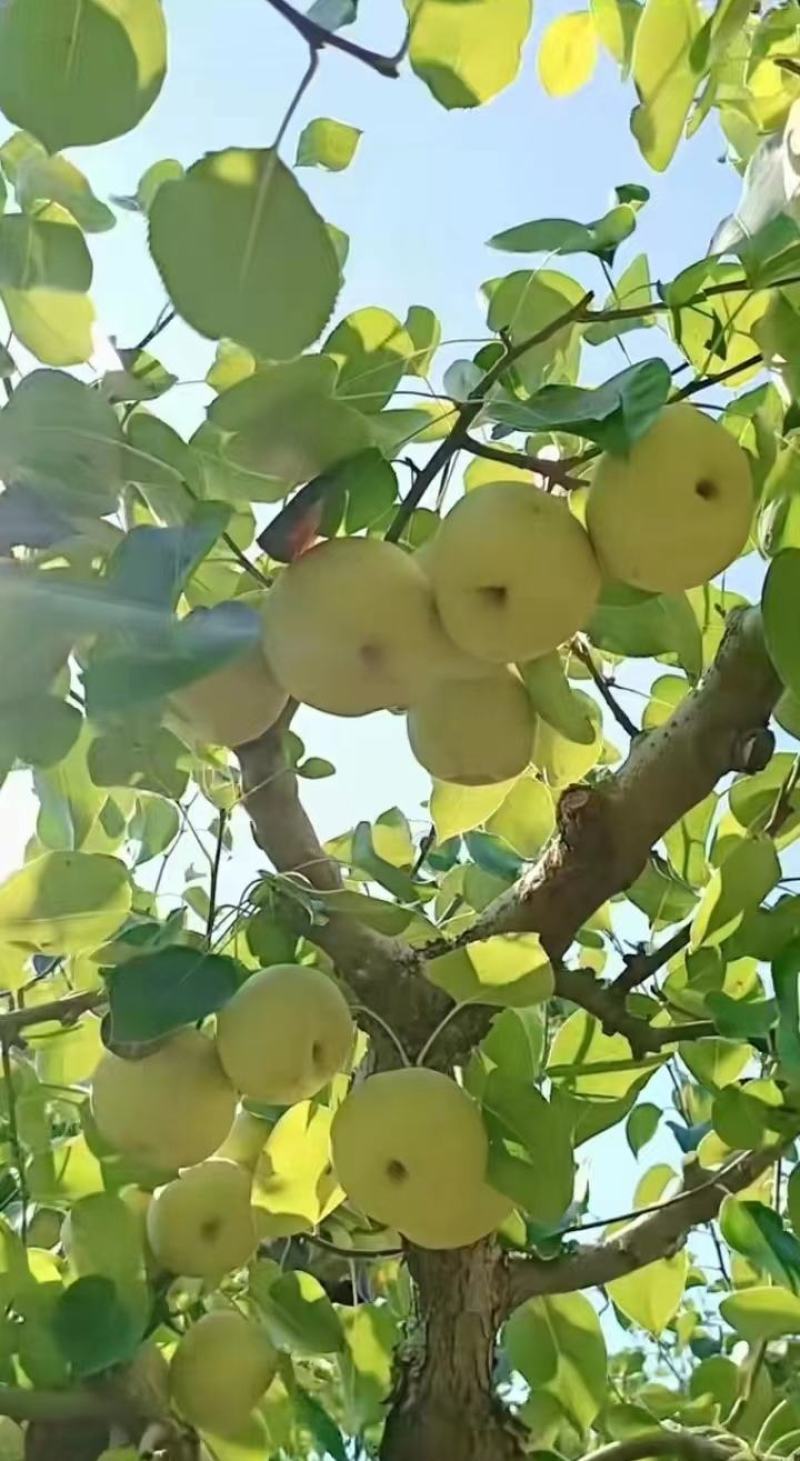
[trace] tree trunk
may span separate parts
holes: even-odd
[[[403,1363],[392,1408],[387,1419],[381,1451],[382,1461],[497,1461],[518,1461],[525,1454],[515,1423],[493,1395],[492,1378],[496,1334],[505,1313],[506,1272],[498,1248],[489,1240],[464,1249],[437,1252],[411,1248],[408,1263],[418,1291],[421,1332],[417,1351]]]

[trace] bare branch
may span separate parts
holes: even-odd
[[[658,1211],[643,1216],[604,1242],[587,1246],[549,1261],[535,1258],[515,1259],[508,1264],[508,1310],[528,1299],[539,1295],[565,1293],[606,1284],[679,1250],[691,1229],[715,1218],[725,1196],[745,1189],[774,1164],[786,1142],[781,1142],[758,1151],[748,1152],[731,1163],[712,1179],[663,1204]]]
[[[92,1010],[99,1010],[107,1004],[106,990],[93,990],[70,995],[51,1001],[10,1011],[0,1016],[0,1041],[12,1045],[24,1028],[55,1021],[67,1027],[75,1023],[82,1013]]]
[[[631,738],[640,734],[640,729],[618,702],[612,691],[611,685],[596,664],[588,644],[578,636],[572,641],[572,648],[575,655],[587,669],[601,697],[622,730]]]
[[[395,79],[399,76],[399,64],[406,51],[406,43],[395,56],[386,56],[363,47],[321,26],[307,15],[296,11],[286,0],[266,0],[273,9],[291,24],[296,31],[305,39],[313,53],[327,46],[340,51],[361,62],[384,77]]]
[[[390,526],[386,536],[387,541],[397,541],[428,487],[448,464],[457,451],[466,446],[472,451],[467,432],[482,410],[489,392],[511,366],[531,349],[550,338],[566,325],[580,318],[594,293],[590,290],[576,304],[531,336],[513,345],[508,345],[500,358],[481,378],[465,402],[458,408],[455,422],[450,432],[420,471]]]
[[[555,993],[584,1009],[598,1020],[606,1034],[621,1034],[628,1040],[633,1055],[638,1058],[650,1053],[657,1053],[669,1046],[718,1035],[716,1028],[710,1020],[663,1026],[651,1026],[646,1020],[626,1012],[624,993],[620,994],[614,985],[609,986],[599,981],[591,970],[583,969],[568,969],[563,967],[555,971]]]
[[[513,450],[504,449],[478,440],[472,436],[466,435],[462,443],[463,449],[474,456],[528,470],[566,487],[574,487],[585,485],[577,478],[572,475],[571,470],[578,458],[551,459]]]
[[[691,922],[680,927],[671,937],[653,951],[647,952],[641,949],[626,958],[624,971],[613,981],[611,988],[619,994],[626,994],[646,981],[663,967],[688,944],[691,931]]]

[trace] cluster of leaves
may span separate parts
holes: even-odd
[[[615,1127],[635,1155],[670,1126],[689,1174],[715,1171],[737,1152],[793,1139],[800,1072],[798,895],[791,891],[792,845],[800,829],[795,742],[800,736],[800,413],[800,228],[749,175],[758,227],[660,283],[633,246],[647,188],[625,184],[593,222],[537,218],[494,235],[497,252],[534,256],[531,264],[485,281],[487,337],[472,359],[447,359],[435,311],[412,304],[402,320],[377,305],[333,321],[348,239],[322,216],[276,149],[227,149],[190,165],[157,159],[130,198],[110,200],[141,215],[172,309],[217,349],[206,378],[215,398],[188,442],[158,417],[158,402],[177,381],[151,350],[169,316],[90,387],[67,370],[92,358],[91,236],[116,220],[61,148],[104,142],[134,127],[152,105],[167,69],[162,7],[9,0],[0,13],[0,108],[16,131],[0,148],[12,209],[0,217],[0,292],[13,338],[0,363],[9,400],[0,413],[0,660],[0,769],[29,769],[40,809],[23,867],[0,886],[1,977],[14,1015],[64,997],[110,1007],[114,1042],[138,1044],[214,1014],[249,970],[289,959],[326,961],[314,937],[336,913],[417,946],[461,933],[535,860],[553,833],[559,794],[572,782],[601,787],[619,755],[617,730],[604,728],[595,688],[642,695],[641,731],[652,734],[693,690],[744,596],[717,583],[670,596],[608,586],[583,641],[537,667],[532,694],[547,707],[537,772],[489,789],[434,785],[424,840],[396,807],[328,844],[345,886],[323,893],[298,878],[260,875],[232,906],[218,899],[218,869],[245,817],[236,765],[224,749],[187,743],[169,721],[168,696],[253,646],[258,624],[245,599],[316,533],[388,533],[402,509],[397,460],[409,447],[444,446],[472,401],[466,491],[498,477],[479,449],[510,454],[503,472],[530,480],[531,463],[569,458],[573,493],[585,493],[596,448],[622,452],[646,430],[688,371],[686,394],[717,383],[719,418],[749,453],[758,497],[753,544],[767,564],[762,611],[769,650],[786,689],[777,713],[786,744],[764,770],[709,796],[671,828],[634,884],[581,927],[566,964],[613,974],[632,928],[646,926],[649,946],[685,926],[685,942],[625,1006],[645,1027],[702,1023],[704,1036],[635,1057],[627,1039],[553,995],[555,975],[537,937],[486,939],[429,961],[427,977],[459,1004],[484,1002],[497,1011],[464,1072],[491,1134],[491,1178],[519,1207],[500,1238],[507,1247],[554,1259],[573,1250],[572,1230],[596,1211],[581,1165],[583,1143]],[[800,1188],[782,1169],[721,1208],[717,1268],[702,1242],[606,1286],[625,1338],[610,1357],[596,1305],[582,1293],[532,1299],[509,1318],[499,1350],[498,1382],[539,1444],[575,1456],[591,1434],[613,1441],[664,1421],[727,1428],[765,1453],[785,1454],[800,1431],[792,1336],[800,1332]],[[103,1145],[86,1106],[86,1084],[108,1033],[90,1010],[77,1023],[26,1025],[22,1046],[0,1028],[4,1054],[0,1378],[41,1388],[65,1388],[131,1357],[147,1334],[167,1346],[204,1306],[196,1285],[153,1281],[130,1194],[157,1180]],[[273,1180],[258,1197],[282,1243],[225,1289],[257,1311],[285,1356],[279,1376],[235,1455],[346,1453],[346,1438],[377,1444],[397,1346],[414,1338],[415,1303],[404,1261],[347,1209],[325,1174],[332,1093],[313,1107],[264,1112]],[[794,0],[757,15],[740,0],[721,0],[708,14],[688,0],[592,0],[590,13],[561,16],[541,39],[538,69],[548,91],[564,95],[589,74],[597,36],[638,89],[633,128],[646,162],[663,170],[682,136],[716,108],[736,164],[748,163],[766,139],[790,167],[786,120],[799,88],[800,9]],[[514,80],[531,20],[529,0],[408,0],[410,67],[445,107],[477,106]],[[295,165],[339,170],[357,159],[357,129],[320,117],[303,129]],[[541,254],[617,269],[607,301],[592,309],[583,284]],[[283,742],[287,775],[330,775],[331,764],[289,732]],[[665,1202],[680,1173],[660,1161],[642,1174],[632,1206]],[[437,529],[438,516],[423,503],[402,514],[400,543],[413,550]],[[163,876],[191,838],[201,854],[171,912]],[[356,7],[320,2],[313,25],[343,26]],[[605,360],[619,345],[645,355],[618,374]],[[419,391],[414,407],[395,404],[400,382]],[[676,1081],[673,1118],[662,1119],[670,1074]],[[538,342],[497,373],[497,364],[535,335]],[[69,1257],[58,1245],[69,1213]]]

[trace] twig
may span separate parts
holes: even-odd
[[[701,375],[679,390],[670,400],[670,404],[686,399],[712,385],[721,383],[736,376],[742,372],[759,365],[764,365],[763,355],[758,353],[733,366],[728,367],[717,373]]]
[[[2,1065],[7,1100],[9,1140],[17,1172],[21,1209],[20,1232],[23,1243],[27,1240],[27,1222],[28,1194],[25,1170],[25,1161],[19,1131],[16,1108],[16,1096],[13,1083],[13,1072],[11,1063],[9,1041],[4,1036],[1,1043]]]
[[[585,310],[580,318],[582,323],[590,324],[637,318],[654,313],[671,313],[698,305],[717,295],[742,292],[755,292],[754,286],[747,280],[739,280],[710,286],[677,305],[658,300],[639,305],[597,310]],[[769,287],[773,289],[785,288],[800,283],[800,274],[773,282]],[[745,368],[741,364],[737,369]]]
[[[294,10],[287,0],[267,0],[268,4],[294,27],[313,51],[317,52],[327,46],[340,51],[363,63],[382,76],[395,79],[399,76],[399,64],[406,52],[407,41],[396,55],[388,56],[375,52],[324,28],[308,16]]]
[[[573,649],[576,656],[588,670],[595,685],[613,717],[630,738],[637,737],[641,732],[626,711],[618,703],[606,678],[597,667],[588,645],[577,636],[573,642]]]
[[[691,930],[691,921],[682,926],[671,937],[653,951],[648,953],[641,949],[626,958],[624,971],[612,982],[611,989],[623,996],[640,985],[657,972],[688,944]]]
[[[291,99],[272,145],[274,154],[277,152],[293,117],[316,72],[319,62],[319,47],[311,46],[308,65]]]
[[[374,1249],[360,1248],[347,1249],[322,1238],[317,1234],[306,1232],[301,1235],[304,1240],[324,1250],[346,1259],[365,1258],[402,1257],[403,1250],[395,1248],[378,1248]]]
[[[467,435],[462,443],[462,448],[474,456],[528,470],[545,477],[566,487],[574,487],[582,484],[571,474],[570,468],[577,462],[578,458],[554,460],[522,452],[505,450],[477,440],[473,437]]]
[[[177,311],[168,305],[164,305],[155,323],[147,333],[132,347],[135,352],[140,352],[153,342],[177,317]]]
[[[220,808],[218,816],[218,824],[215,848],[212,862],[209,889],[209,905],[206,924],[206,939],[210,944],[213,935],[217,909],[217,899],[219,875],[223,850],[225,833],[227,828],[228,814],[225,808]]]
[[[94,990],[71,995],[26,1008],[17,1009],[0,1016],[0,1043],[11,1045],[23,1029],[52,1021],[68,1026],[74,1024],[81,1014],[101,1008],[108,1002],[106,990]]]
[[[567,324],[581,317],[587,304],[593,297],[593,291],[589,291],[573,306],[536,333],[515,345],[507,345],[503,354],[485,374],[470,393],[465,402],[457,409],[456,420],[450,432],[420,471],[414,483],[399,509],[385,536],[387,541],[396,542],[429,486],[458,450],[468,444],[468,430],[483,408],[488,393],[510,367],[532,348],[550,338]]]

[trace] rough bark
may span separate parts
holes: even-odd
[[[646,1266],[661,1257],[670,1255],[682,1247],[692,1229],[715,1218],[726,1195],[744,1190],[774,1164],[786,1143],[782,1142],[742,1155],[710,1180],[688,1190],[655,1211],[634,1220],[611,1238],[548,1261],[531,1258],[521,1258],[510,1262],[506,1297],[510,1309],[530,1298],[547,1294],[558,1294],[603,1285]]]
[[[417,1286],[420,1320],[416,1349],[403,1363],[381,1446],[381,1461],[500,1461],[519,1461],[525,1452],[513,1419],[492,1395],[492,1376],[495,1338],[504,1314],[505,1271],[500,1253],[493,1243],[483,1242],[466,1249],[444,1252],[411,1249],[408,1262]]]

